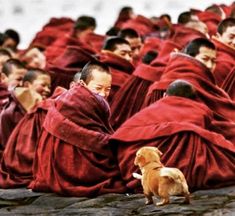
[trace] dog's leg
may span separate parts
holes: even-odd
[[[186,204],[190,204],[190,193],[186,193],[184,194],[185,198],[185,199],[183,203]]]
[[[160,196],[161,200],[162,201],[155,204],[158,206],[159,206],[167,204],[170,202],[169,198],[168,189],[166,184],[163,184],[159,187],[158,192],[159,197]]]
[[[147,194],[149,195],[145,194],[146,201],[145,204],[148,205],[153,203],[153,200],[152,195]]]

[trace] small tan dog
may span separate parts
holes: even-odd
[[[190,202],[188,187],[186,180],[183,174],[179,169],[175,168],[171,168],[165,167],[160,161],[160,156],[163,154],[155,147],[145,147],[140,148],[137,152],[136,157],[134,163],[136,166],[138,165],[142,173],[142,176],[136,173],[133,173],[133,176],[138,179],[141,179],[142,184],[145,197],[146,197],[146,205],[154,203],[152,197],[157,195],[161,197],[162,201],[156,204],[158,206],[167,204],[170,202],[169,197],[171,195],[183,195],[185,198],[184,204],[185,203],[189,204]]]

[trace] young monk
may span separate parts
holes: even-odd
[[[0,118],[0,151],[3,151],[10,135],[13,130],[17,124],[23,117],[26,113],[30,111],[39,101],[48,97],[50,93],[50,86],[51,82],[49,74],[47,72],[40,69],[30,69],[26,74],[22,81],[24,87],[18,87],[11,91],[11,94],[9,98],[9,101],[4,108],[1,113]]]
[[[46,116],[36,152],[33,174],[35,178],[28,187],[36,191],[55,192],[60,194],[72,196],[85,196],[92,197],[101,194],[114,192],[117,193],[124,193],[126,189],[121,180],[119,170],[116,165],[115,160],[109,147],[108,142],[110,135],[113,131],[109,123],[109,107],[106,101],[110,91],[112,78],[108,67],[102,63],[98,62],[90,62],[82,69],[80,83],[75,85],[69,90],[61,95],[55,100],[55,104],[49,110]]]

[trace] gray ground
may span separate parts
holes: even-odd
[[[104,216],[108,215],[115,216],[144,215],[193,215],[216,216],[227,215],[225,216],[235,215],[235,186],[225,188],[210,190],[198,191],[191,194],[191,205],[182,204],[184,198],[178,197],[171,197],[171,204],[161,207],[157,207],[154,205],[150,205],[146,206],[143,194],[108,194],[92,199],[81,197],[62,197],[54,194],[44,193],[36,193],[26,189],[10,189],[8,190],[0,189],[0,216],[11,215],[62,215],[71,215],[88,216],[92,215],[99,216]]]

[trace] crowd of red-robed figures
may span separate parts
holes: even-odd
[[[134,13],[133,8],[125,7],[120,13],[113,27],[103,35],[96,34],[93,29],[76,35],[73,30],[78,22],[68,18],[52,18],[36,35],[26,50],[13,49],[3,40],[1,47],[9,51],[12,57],[16,58],[30,66],[36,66],[48,72],[51,78],[51,96],[35,104],[22,103],[28,95],[11,89],[4,82],[0,82],[0,103],[1,107],[0,124],[0,188],[28,187],[34,191],[51,192],[71,196],[86,196],[91,197],[106,193],[141,192],[140,181],[132,177],[132,172],[139,172],[138,167],[134,166],[134,158],[137,150],[143,146],[156,146],[163,152],[162,161],[166,166],[179,168],[184,174],[191,191],[202,189],[222,187],[235,184],[235,41],[235,34],[233,30],[233,46],[218,39],[217,27],[222,20],[235,16],[235,4],[227,5],[213,5],[202,11],[195,9],[188,10],[192,23],[184,22],[173,24],[168,15],[148,18]],[[82,69],[85,64],[95,58],[108,65],[112,74],[112,86],[111,95],[108,99],[111,110],[105,104],[95,98],[92,92],[77,83],[69,90],[69,85],[76,73]],[[134,29],[141,40],[141,45],[131,60],[111,52],[103,52],[103,42],[124,29]],[[180,52],[189,42],[197,38],[208,38],[215,44],[217,52],[216,67],[213,72],[200,62]],[[176,97],[162,97],[168,85],[176,79],[182,79],[191,83],[197,91],[198,100]],[[29,63],[42,54],[45,61],[35,65]],[[28,52],[34,51],[30,58],[26,58]]]

